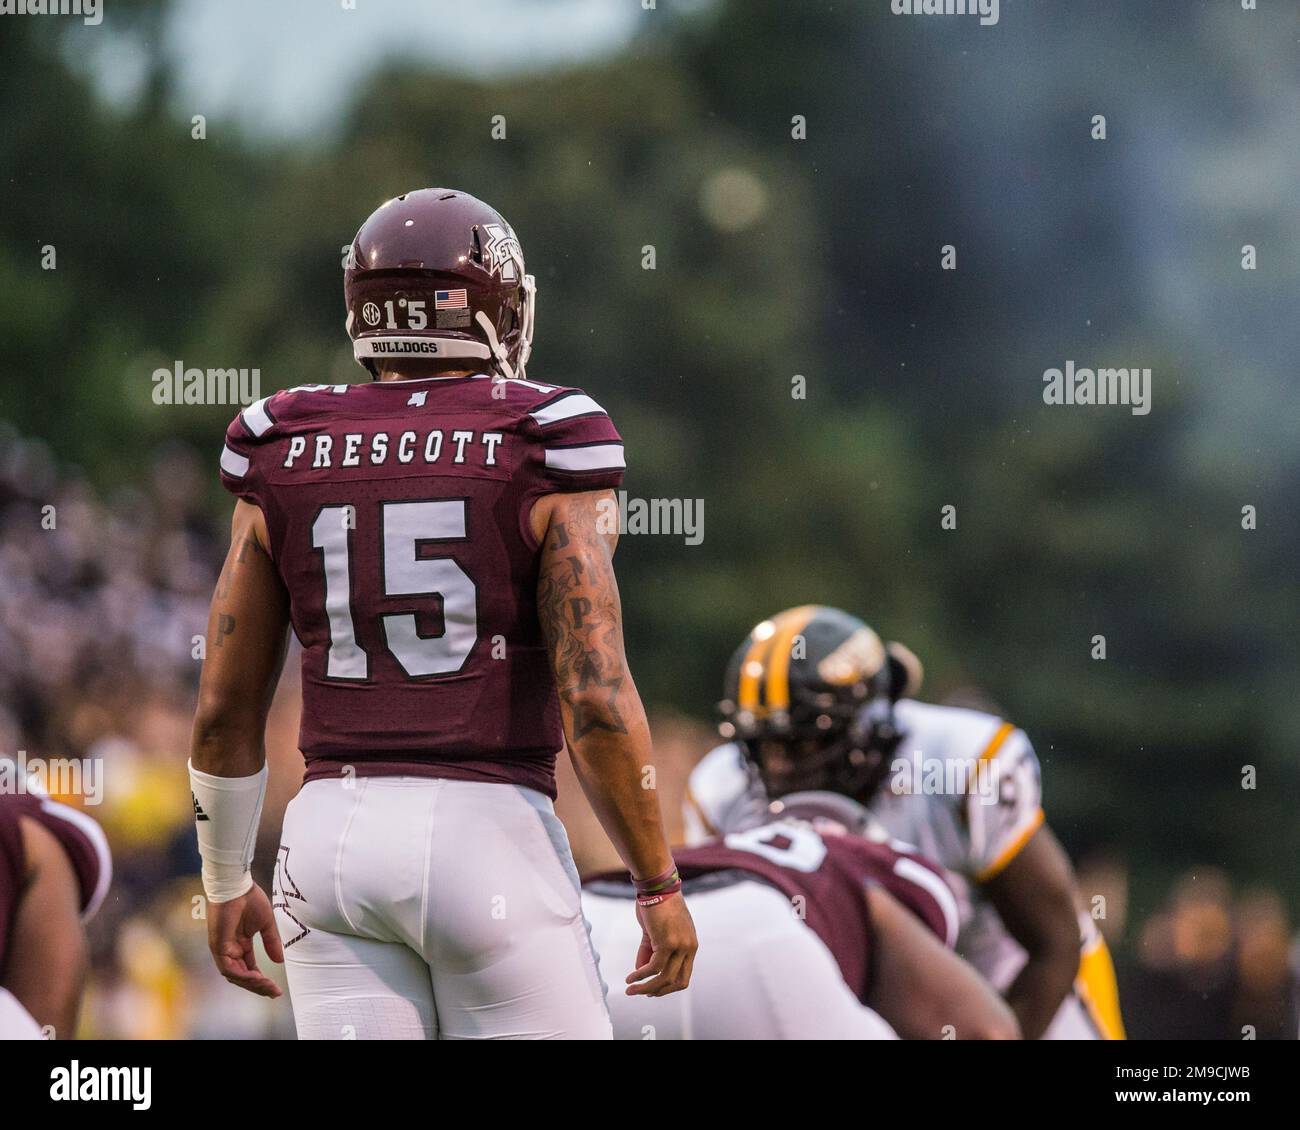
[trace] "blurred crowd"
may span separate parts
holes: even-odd
[[[1226,875],[1213,867],[1184,872],[1177,880],[1165,900],[1124,938],[1126,961],[1119,966],[1121,996],[1130,1038],[1233,1039],[1297,1039],[1300,1021],[1300,937],[1292,938],[1286,906],[1276,892],[1259,887],[1237,890]]]
[[[60,468],[43,442],[19,435],[0,420],[0,757],[98,759],[104,767],[102,802],[86,809],[102,823],[113,847],[116,880],[92,931],[93,973],[81,1034],[115,1038],[290,1037],[290,1009],[235,990],[220,980],[209,960],[184,764],[209,596],[225,547],[223,531],[212,521],[207,467],[184,447],[156,454],[145,486],[100,498],[76,469]],[[1149,906],[1138,907],[1124,862],[1097,857],[1080,865],[1082,890],[1103,892],[1107,911],[1099,923],[1115,952],[1130,1037],[1221,1038],[1295,1038],[1300,1021],[1300,945],[1282,898],[1272,889],[1237,889],[1229,877],[1213,869],[1189,871]],[[259,860],[272,861],[281,812],[299,784],[296,665],[291,656],[268,726],[268,754],[273,769]],[[707,726],[658,710],[654,724],[665,812],[674,832],[684,777],[713,741]],[[580,867],[610,866],[611,852],[565,765],[560,766],[561,808]]]
[[[88,759],[102,767],[102,796],[93,804],[83,795],[60,795],[57,780],[48,781],[50,793],[84,809],[104,826],[113,850],[115,875],[109,898],[91,928],[93,976],[82,1020],[83,1035],[119,1038],[285,1035],[293,1030],[281,1013],[224,985],[207,956],[191,809],[184,768],[211,590],[226,546],[212,520],[207,469],[188,448],[165,449],[153,456],[145,485],[100,497],[77,470],[58,466],[47,446],[0,421],[0,755],[38,759]],[[278,758],[296,756],[291,731],[277,745]]]

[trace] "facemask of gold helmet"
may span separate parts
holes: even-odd
[[[738,744],[772,799],[807,790],[830,790],[866,805],[885,776],[901,737],[894,718],[893,703],[911,683],[876,633],[860,619],[838,609],[816,604],[789,609],[758,624],[733,655],[727,671],[720,732]]]

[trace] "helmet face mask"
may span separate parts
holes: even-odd
[[[400,195],[381,206],[363,223],[351,246],[344,269],[346,326],[354,345],[354,358],[374,376],[382,361],[418,360],[454,363],[461,361],[482,362],[481,368],[507,378],[523,377],[531,350],[535,311],[536,280],[525,271],[522,249],[512,228],[494,209],[466,193],[445,189],[424,189]]]
[[[772,800],[796,792],[823,790],[838,793],[865,804],[882,782],[901,737],[893,720],[890,667],[881,640],[863,622],[834,608],[806,606],[786,611],[757,626],[733,657],[728,669],[721,733],[739,744]]]
[[[825,791],[848,797],[864,805],[869,802],[887,773],[900,736],[889,730],[878,733],[875,727],[855,723],[846,730],[833,731],[824,736],[794,739],[768,738],[741,742],[741,747],[754,767],[769,798],[778,799],[794,793]]]

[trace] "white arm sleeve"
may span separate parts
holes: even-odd
[[[247,777],[231,778],[212,775],[196,769],[190,762],[189,767],[204,890],[209,900],[215,903],[230,901],[246,893],[253,885],[250,871],[268,775],[266,766],[258,773]]]

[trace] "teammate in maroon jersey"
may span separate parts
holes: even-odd
[[[957,933],[958,907],[940,868],[901,845],[871,842],[847,833],[839,814],[854,802],[829,794],[807,793],[790,798],[771,822],[690,848],[677,848],[676,857],[705,946],[689,991],[670,1001],[610,1000],[616,1039],[842,1039],[925,1038],[1002,1039],[1018,1035],[1014,1016],[993,990],[951,948]],[[626,944],[626,901],[633,889],[622,875],[601,875],[586,880],[583,902],[599,952]]]
[[[85,927],[102,903],[111,880],[111,858],[106,839],[97,822],[80,811],[35,793],[0,793],[0,1039],[41,1038],[48,1033],[59,1039],[74,1037],[88,965]]]
[[[609,1036],[609,1022],[565,833],[552,808],[555,754],[566,742],[585,791],[630,870],[656,890],[637,907],[640,951],[628,993],[661,995],[689,983],[695,934],[675,881],[655,793],[640,784],[651,754],[646,718],[624,657],[618,593],[611,560],[619,529],[613,491],[623,480],[623,442],[603,408],[583,392],[524,379],[532,335],[534,286],[512,229],[494,210],[464,193],[431,188],[390,200],[362,225],[344,273],[354,355],[378,380],[364,385],[303,386],[244,408],[227,432],[221,480],[238,497],[229,554],[213,601],[191,764],[213,955],[229,981],[268,996],[279,992],[252,957],[259,932],[273,961],[284,957],[301,1037]],[[304,787],[286,812],[272,904],[248,876],[265,778],[263,731],[290,624],[302,646]]]

